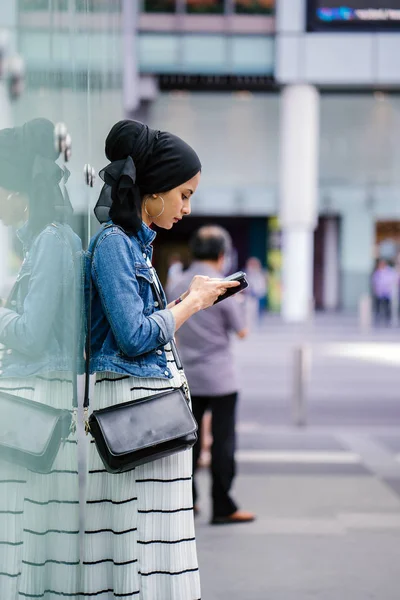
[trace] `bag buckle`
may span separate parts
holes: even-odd
[[[190,401],[190,392],[188,384],[186,377],[182,371],[181,373],[181,377],[182,385],[187,401]]]

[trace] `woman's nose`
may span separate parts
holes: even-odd
[[[183,210],[183,214],[188,215],[192,214],[191,213],[191,204],[190,200],[186,200],[188,201],[184,202]]]

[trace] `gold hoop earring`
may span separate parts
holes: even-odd
[[[147,207],[147,203],[148,199],[147,197],[144,203],[144,210],[146,214],[149,218],[154,219],[159,217],[163,214],[165,207],[165,203],[163,197],[159,195],[158,197],[161,198],[162,202],[162,208],[161,212],[157,215],[152,215],[148,212]]]

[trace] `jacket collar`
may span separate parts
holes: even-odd
[[[137,238],[142,249],[147,249],[152,243],[157,235],[155,231],[154,231],[143,222],[140,228],[135,234],[126,234],[130,237],[135,237]],[[112,220],[107,221],[107,227],[114,224]]]
[[[143,222],[142,223],[141,227],[139,230],[136,234],[137,239],[138,239],[141,246],[144,249],[148,248],[152,243],[154,240],[156,236],[156,232],[154,231]]]

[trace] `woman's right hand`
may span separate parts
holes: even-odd
[[[197,310],[203,310],[213,305],[218,298],[220,296],[224,294],[228,288],[236,287],[240,285],[238,281],[225,281],[222,279],[213,278],[198,275],[194,277],[189,287],[187,299],[192,301],[195,303]]]

